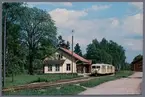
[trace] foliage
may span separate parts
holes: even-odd
[[[74,52],[79,55],[82,56],[82,51],[81,51],[79,43],[77,43],[74,48]]]
[[[65,42],[65,41],[60,34],[58,37],[58,45],[56,46],[66,48],[66,49],[70,49],[70,45],[69,41]]]
[[[2,34],[2,39],[3,37],[2,46],[4,47],[4,27],[6,21],[6,62],[5,60],[6,64],[6,76],[8,76],[12,75],[12,81],[14,80],[14,76],[15,74],[19,74],[24,72],[24,66],[26,61],[25,60],[26,56],[25,58],[24,48],[21,46],[20,37],[20,25],[17,24],[18,20],[19,12],[20,12],[22,3],[3,3],[3,9],[2,14],[3,12],[2,20],[3,18],[2,25],[2,29],[3,27]],[[4,54],[4,51],[3,52],[2,55]],[[1,57],[4,59],[3,57],[5,56]],[[3,50],[4,50],[4,49],[3,47]]]
[[[133,59],[133,63],[134,62],[144,57],[140,54],[138,55]]]
[[[45,11],[41,10],[37,8],[30,8],[24,5],[26,4],[23,3],[3,3],[3,21],[2,28],[4,28],[5,20],[5,15],[6,17],[6,33],[7,37],[6,38],[6,76],[10,76],[12,74],[13,77],[16,74],[24,73],[24,71],[30,71],[27,73],[32,74],[33,74],[33,70],[36,69],[42,69],[43,65],[42,61],[46,55],[47,56],[48,56],[52,54],[52,53],[55,49],[57,41],[56,42],[57,29],[55,26],[54,22],[51,18],[49,14]],[[3,36],[3,41],[4,39],[4,29],[2,30]]]
[[[92,44],[91,42],[87,47],[86,52],[87,50],[86,57],[86,58],[92,60],[93,64],[98,63],[102,63],[111,64],[115,66],[116,68],[120,70],[121,69],[123,69],[123,65],[125,67],[124,65],[126,65],[125,63],[126,55],[125,57],[125,52],[124,48],[120,45],[119,45],[111,40],[109,41],[108,41],[104,38],[100,41],[102,42],[98,42],[98,40],[96,39],[92,40]]]
[[[47,48],[50,48],[47,46],[49,46],[55,42],[56,38],[56,27],[54,26],[54,22],[51,18],[49,14],[45,11],[36,8],[32,8],[24,7],[24,10],[22,10],[22,15],[20,15],[21,34],[21,39],[23,43],[25,43],[28,49],[29,69],[29,74],[33,74],[33,62],[37,57],[37,53],[40,49],[40,53],[42,50],[42,56],[44,56],[44,51],[46,55],[46,53],[49,52]]]

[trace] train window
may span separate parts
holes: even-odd
[[[96,66],[96,68],[100,68],[100,66]]]
[[[92,68],[96,68],[96,66],[92,66]]]

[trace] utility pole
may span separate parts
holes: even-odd
[[[72,30],[72,74],[73,72],[73,34],[74,30]]]
[[[3,88],[5,85],[5,65],[6,53],[6,19],[7,15],[5,15],[4,19],[5,17],[4,22],[4,49],[3,54],[4,52],[3,61]]]

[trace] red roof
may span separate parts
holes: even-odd
[[[73,57],[74,57],[79,60],[83,62],[85,62],[89,64],[91,64],[91,61],[86,59],[85,59],[77,54],[73,52]],[[72,55],[72,51],[69,50],[64,48],[59,48],[70,55]]]

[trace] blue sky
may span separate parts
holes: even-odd
[[[136,55],[144,53],[143,52],[143,3],[141,2],[31,2],[27,3],[29,7],[36,7],[47,11],[55,22],[56,26],[57,26],[59,35],[62,35],[64,39],[70,41],[71,43],[71,30],[73,29],[75,30],[74,35],[74,44],[79,43],[84,54],[86,52],[86,48],[89,43],[91,43],[92,40],[96,38],[97,38],[100,42],[102,38],[106,38],[108,40],[112,40],[123,46],[126,51],[127,62],[131,62]]]

